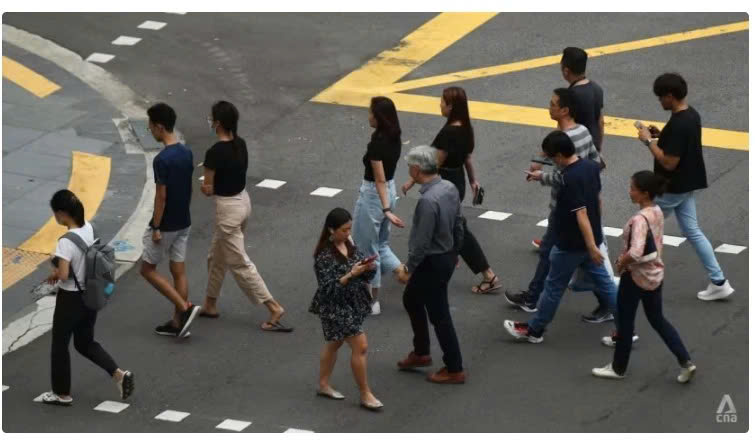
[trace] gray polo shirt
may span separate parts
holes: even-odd
[[[446,253],[454,249],[459,250],[463,239],[463,227],[458,189],[451,183],[438,177],[423,185],[419,190],[421,197],[416,204],[409,241],[409,254],[407,266],[409,272],[413,273],[426,256]]]

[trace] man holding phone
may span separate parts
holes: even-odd
[[[528,181],[539,181],[542,186],[551,186],[551,197],[549,205],[548,225],[539,247],[539,259],[536,271],[527,289],[517,293],[505,292],[505,297],[509,303],[528,312],[537,312],[537,304],[550,268],[550,253],[555,241],[556,206],[559,193],[563,185],[562,171],[557,165],[553,171],[542,172],[543,164],[554,165],[552,161],[545,156],[540,160],[533,160],[529,171],[525,171]],[[550,118],[557,122],[559,130],[566,134],[574,144],[576,156],[581,159],[587,159],[599,164],[600,157],[588,129],[584,126],[577,123],[574,118],[576,103],[573,91],[565,88],[559,88],[554,90],[549,107]],[[607,304],[601,303],[600,298],[596,293],[599,305],[591,313],[582,317],[585,322],[598,323],[612,320],[613,316]],[[607,247],[600,231],[601,241],[600,248],[606,262],[606,269],[613,278],[613,271],[610,264]]]
[[[697,293],[699,299],[705,301],[719,300],[729,297],[734,291],[720,267],[710,243],[699,227],[697,219],[697,211],[694,192],[708,187],[702,148],[702,125],[699,113],[687,103],[687,83],[681,75],[674,73],[666,73],[656,78],[653,87],[654,94],[658,97],[663,109],[672,113],[668,122],[661,131],[656,127],[645,127],[640,123],[635,124],[638,129],[638,137],[648,148],[654,159],[654,172],[668,178],[668,187],[666,193],[654,199],[666,217],[674,213],[684,236],[690,241],[703,265],[708,272],[710,282],[706,289]]]

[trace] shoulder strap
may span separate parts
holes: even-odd
[[[89,246],[87,246],[85,241],[77,234],[69,231],[61,237],[61,239],[65,238],[69,240],[80,249],[85,256]],[[75,269],[71,266],[70,269],[70,273],[73,277],[77,289],[82,292],[84,291],[79,283],[75,273]]]

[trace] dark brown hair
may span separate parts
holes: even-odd
[[[370,109],[374,117],[377,122],[377,126],[373,134],[373,138],[379,135],[383,135],[387,137],[391,140],[400,140],[401,130],[395,106],[392,100],[386,97],[380,96],[371,98]]]
[[[450,125],[455,122],[460,122],[462,127],[466,129],[470,148],[469,152],[471,153],[474,149],[474,135],[469,116],[468,103],[467,97],[464,89],[454,86],[444,89],[442,97],[447,106],[451,106],[452,107],[447,119],[446,126]]]

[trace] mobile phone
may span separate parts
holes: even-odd
[[[374,261],[378,258],[378,255],[374,255],[364,259],[359,263],[363,265],[365,264],[368,264]]]

